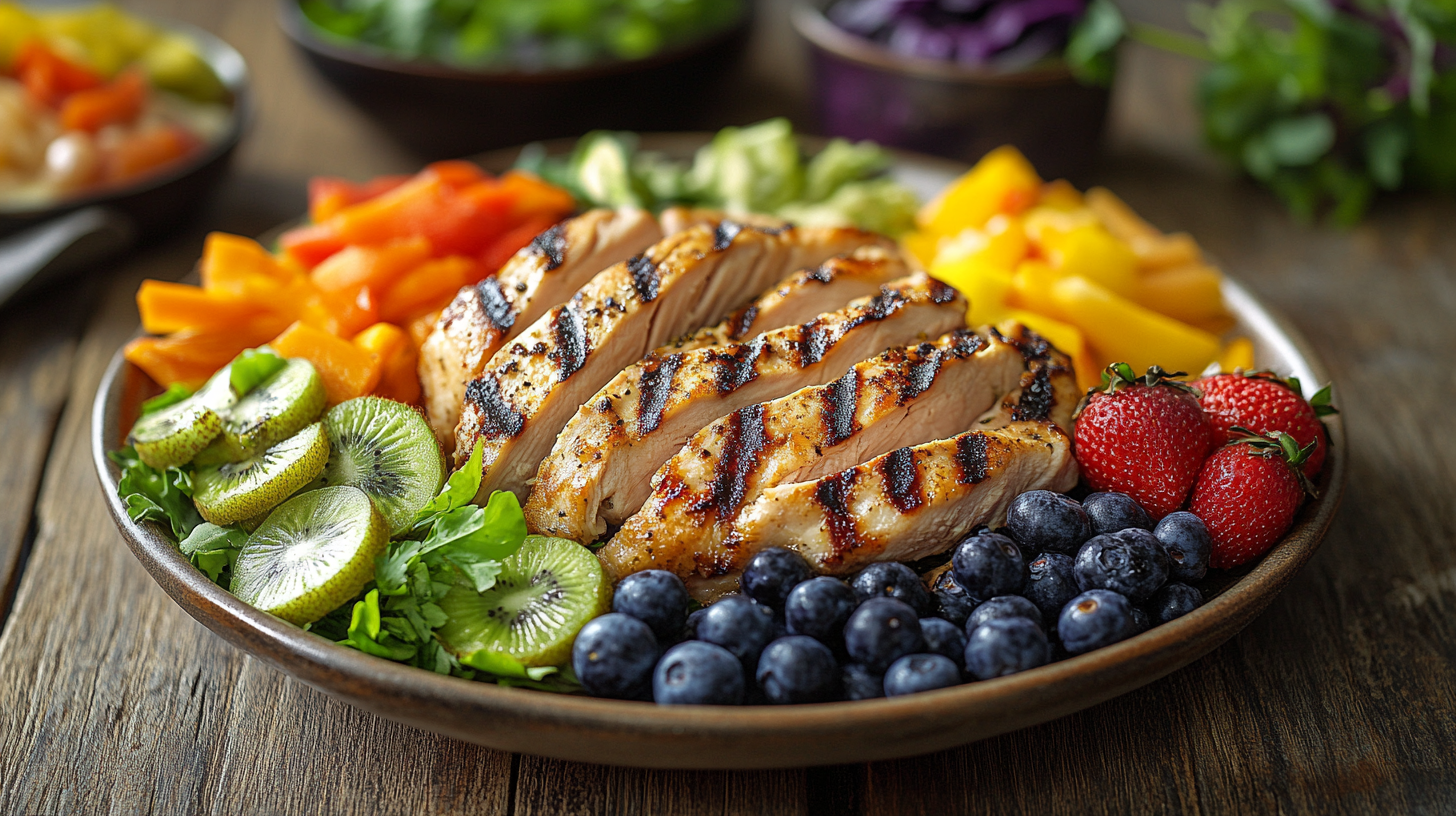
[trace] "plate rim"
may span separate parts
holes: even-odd
[[[1191,663],[1229,640],[1266,608],[1316,550],[1338,510],[1346,477],[1346,439],[1341,415],[1325,418],[1329,447],[1319,497],[1303,506],[1292,530],[1251,569],[1193,613],[1119,643],[1012,676],[898,698],[791,706],[677,707],[540,692],[445,676],[364,654],[305,631],[245,604],[197,570],[155,526],[133,523],[116,492],[118,470],[105,455],[111,442],[121,442],[118,424],[128,364],[118,348],[104,372],[93,401],[91,421],[92,458],[107,507],[129,548],[156,582],[187,613],[234,646],[328,695],[390,719],[494,748],[601,764],[665,768],[781,768],[888,759],[940,750],[1064,716],[1145,685]],[[1272,343],[1306,385],[1330,382],[1328,370],[1296,328],[1236,281],[1225,277],[1224,294],[1239,320],[1260,341]],[[626,750],[603,754],[604,744]]]

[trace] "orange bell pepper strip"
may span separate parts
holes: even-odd
[[[244,350],[260,345],[273,336],[275,330],[245,324],[220,331],[182,331],[163,337],[143,337],[134,339],[125,347],[124,357],[164,387],[179,383],[195,389]]]
[[[98,87],[103,83],[103,78],[90,69],[72,62],[57,54],[39,40],[33,39],[26,42],[20,49],[11,67],[11,73],[23,83],[32,97],[41,103],[51,107],[58,107],[67,96],[76,92]]]
[[[153,334],[168,334],[179,331],[225,331],[261,318],[266,323],[270,311],[256,303],[216,295],[196,286],[155,280],[144,280],[137,291],[136,300],[144,331]],[[285,319],[277,327],[288,324]]]
[[[250,238],[214,231],[206,237],[199,268],[203,289],[212,294],[259,303],[275,304],[284,291],[306,280],[298,271],[282,264],[262,246]]]
[[[512,216],[519,221],[550,218],[553,224],[576,210],[575,198],[565,189],[549,183],[528,171],[512,170],[501,176],[500,186],[514,197]]]
[[[408,335],[399,326],[389,323],[379,323],[367,328],[353,338],[354,345],[374,355],[381,367],[380,379],[374,390],[375,395],[410,404],[418,403],[422,394],[417,370],[418,354]]]
[[[381,377],[381,365],[373,354],[336,335],[302,323],[294,323],[270,342],[271,347],[282,357],[307,359],[315,366],[323,382],[329,406],[372,392]]]
[[[418,315],[443,308],[462,286],[479,277],[480,263],[460,255],[428,261],[419,266],[386,291],[380,301],[380,318],[393,323],[405,324]]]
[[[364,328],[379,321],[378,300],[373,290],[366,286],[357,289],[331,292],[314,288],[312,295],[302,307],[299,318],[304,323],[321,330],[342,337],[351,337]]]
[[[398,239],[387,244],[372,246],[349,246],[326,259],[314,268],[311,274],[312,282],[321,290],[332,292],[351,290],[367,286],[379,292],[387,289],[431,256],[430,242],[422,237]]]
[[[346,244],[333,228],[319,224],[310,224],[286,231],[279,238],[279,247],[284,257],[306,269],[311,269],[326,259],[344,248]]]
[[[77,91],[67,96],[61,104],[60,117],[62,127],[67,130],[81,130],[93,133],[108,125],[129,123],[138,117],[145,106],[148,92],[146,80],[139,71],[132,69],[123,72],[111,82],[103,86]]]

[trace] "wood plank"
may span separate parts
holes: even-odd
[[[807,810],[807,792],[803,770],[747,772],[648,771],[574,763],[521,755],[513,816],[574,816],[578,814],[672,814],[676,816],[706,816],[804,814]]]

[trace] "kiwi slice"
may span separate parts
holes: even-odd
[[[528,666],[555,666],[567,661],[577,633],[587,622],[607,610],[612,591],[597,557],[583,545],[565,539],[529,535],[518,551],[502,561],[502,569],[492,589],[479,593],[462,575],[438,603],[448,620],[436,633],[444,648],[464,661],[477,651],[504,653]]]
[[[196,462],[200,465],[211,465],[221,461],[237,462],[253,456],[276,443],[294,435],[302,428],[317,419],[326,405],[326,395],[321,378],[311,363],[302,359],[290,359],[277,373],[254,388],[224,412],[223,430],[217,442],[200,452]]]
[[[180,466],[190,461],[222,432],[222,418],[194,395],[172,405],[142,416],[135,423],[128,437],[139,458],[149,466],[161,469]]]
[[[250,536],[236,558],[230,590],[248,604],[300,626],[314,622],[358,594],[373,577],[375,558],[384,551],[389,538],[386,524],[364,492],[344,485],[305,492],[280,505]]]
[[[342,402],[328,411],[324,419],[331,447],[330,455],[322,477],[325,485],[345,484],[359,488],[369,495],[389,523],[392,535],[397,535],[410,527],[419,511],[441,489],[445,475],[443,457],[430,426],[415,408],[387,399],[366,396]]]
[[[193,475],[193,500],[202,516],[214,524],[227,525],[257,516],[278,505],[321,473],[329,455],[329,441],[321,423],[315,423],[257,455],[238,462],[228,462],[196,470]]]

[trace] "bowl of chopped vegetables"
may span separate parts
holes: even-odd
[[[970,161],[1003,144],[1016,144],[1038,166],[1058,177],[1080,178],[1086,173],[1098,149],[1109,100],[1113,48],[1123,28],[1117,10],[1097,0],[997,0],[990,2],[883,0],[800,1],[793,7],[792,22],[809,49],[814,80],[816,110],[823,133]]]
[[[716,91],[743,51],[749,30],[750,4],[741,0],[682,0],[670,3],[606,0],[587,3],[555,0],[526,3],[416,3],[394,0],[366,4],[335,0],[281,0],[279,22],[316,70],[397,140],[427,158],[442,158],[537,139],[567,136],[595,128],[683,129],[714,102]]]

